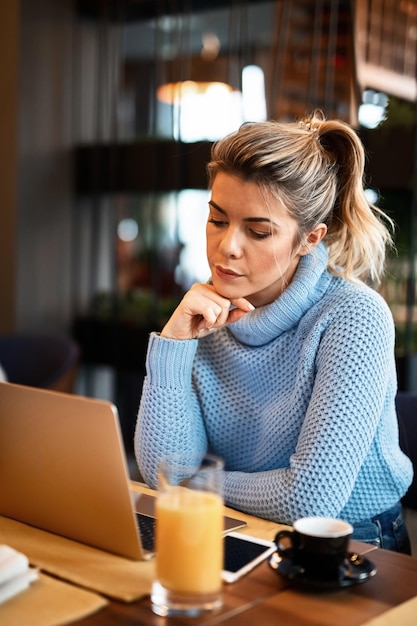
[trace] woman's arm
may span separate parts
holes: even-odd
[[[377,298],[365,298],[345,302],[335,313],[323,332],[316,328],[318,348],[315,359],[316,372],[313,390],[295,450],[290,459],[290,467],[257,473],[227,472],[225,479],[225,501],[231,506],[262,517],[288,523],[302,516],[315,515],[338,516],[350,499],[356,483],[360,478],[362,505],[366,517],[366,506],[375,512],[375,500],[393,497],[393,492],[402,488],[393,483],[391,467],[383,458],[368,460],[378,428],[383,430],[383,438],[394,451],[397,446],[393,399],[395,394],[394,331],[392,319],[386,305]]]
[[[152,334],[149,343],[146,364],[147,375],[144,382],[135,435],[135,452],[140,471],[148,484],[152,486],[156,486],[157,470],[160,458],[170,452],[192,451],[203,452],[207,447],[207,438],[199,404],[192,387],[192,365],[197,346],[196,339],[237,320],[254,308],[244,297],[231,301],[219,295],[210,284],[195,284],[184,297],[163,329],[160,336]]]
[[[197,452],[206,450],[207,444],[203,421],[197,400],[192,389],[191,380],[192,365],[197,346],[197,340],[181,341],[163,338],[153,332],[150,337],[146,362],[147,374],[144,381],[135,434],[135,452],[139,468],[146,482],[152,487],[156,487],[158,465],[161,458],[170,452],[193,451]]]

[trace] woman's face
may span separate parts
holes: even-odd
[[[280,295],[293,278],[301,255],[307,252],[305,246],[295,248],[297,225],[296,221],[288,215],[281,203],[268,192],[262,193],[255,182],[248,182],[235,175],[219,172],[214,179],[209,207],[210,211],[206,228],[207,248],[207,255],[214,287],[219,294],[229,299],[245,297],[256,307],[270,303]]]

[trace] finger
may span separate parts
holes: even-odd
[[[219,329],[212,327],[210,328],[203,328],[198,331],[195,337],[199,339],[206,336]]]
[[[217,323],[221,323],[221,318],[227,319],[229,308],[222,307],[216,304],[212,304],[211,306],[205,308],[201,313],[204,319],[205,325],[207,327],[213,326]]]
[[[217,306],[214,305],[207,310],[202,315],[203,318],[198,325],[198,331],[207,330],[211,330],[213,328],[218,328],[238,320],[249,312],[253,311],[255,308],[248,300],[242,297],[229,301],[221,297],[221,303]]]
[[[241,297],[242,298],[238,298],[231,300],[231,304],[235,307],[243,311],[248,312],[252,311],[256,308],[245,298]]]
[[[205,307],[204,309],[200,309],[200,313],[194,317],[194,326],[195,332],[201,336],[201,331],[210,329],[217,325],[218,325],[219,318],[222,311],[221,307],[216,305],[216,306]]]
[[[241,309],[235,308],[230,311],[228,320],[228,324],[233,323],[239,320],[243,317],[247,315],[249,311],[244,311]]]

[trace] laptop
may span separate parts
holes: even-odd
[[[156,497],[132,491],[116,407],[108,401],[2,382],[0,386],[0,514],[42,529],[133,560],[147,559],[153,555],[154,506]],[[246,525],[241,521],[225,515],[224,528],[226,533]]]

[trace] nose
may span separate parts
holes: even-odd
[[[229,228],[223,232],[223,235],[219,246],[219,250],[223,256],[237,258],[241,256],[242,252],[242,248],[239,234],[238,229]]]

